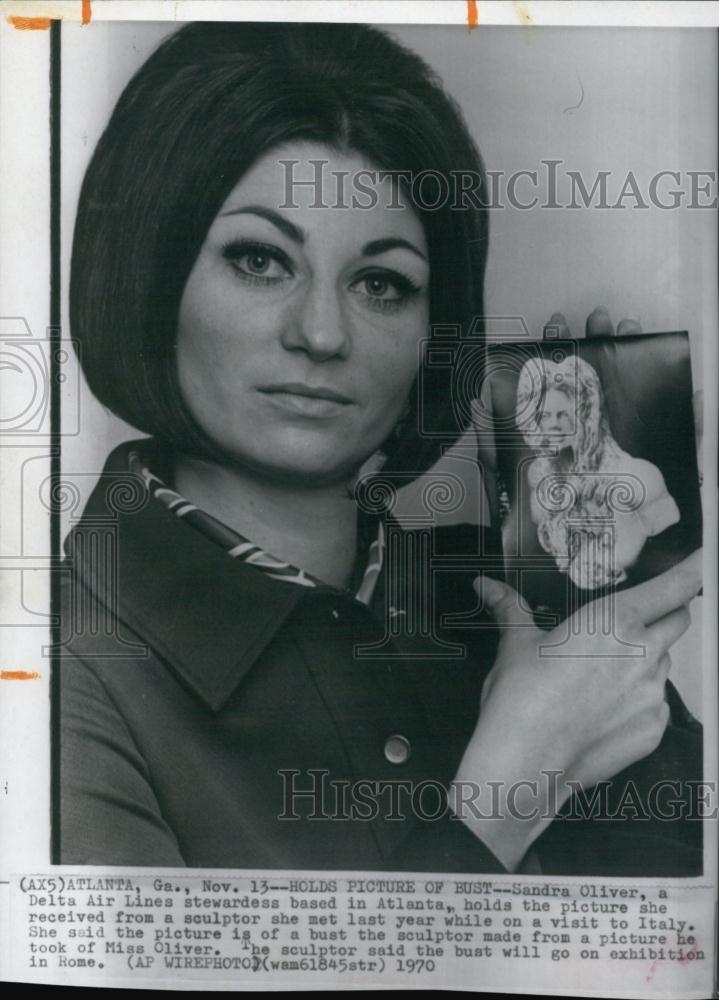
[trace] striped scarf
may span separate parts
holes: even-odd
[[[256,568],[275,580],[306,587],[324,586],[323,582],[309,573],[271,555],[225,524],[199,508],[175,491],[171,489],[145,465],[138,452],[132,451],[129,456],[129,470],[142,478],[151,496],[162,503],[177,516],[205,535],[225,550],[227,554]],[[383,524],[379,520],[377,535],[369,547],[366,566],[359,586],[355,593],[355,599],[366,605],[370,604],[384,561],[385,541]]]

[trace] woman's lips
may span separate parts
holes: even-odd
[[[333,416],[340,412],[352,402],[350,398],[331,388],[320,386],[316,387],[298,383],[288,383],[258,387],[258,391],[279,407],[299,415],[315,417],[326,417]]]

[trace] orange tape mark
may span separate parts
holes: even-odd
[[[91,0],[82,0],[82,26],[90,23],[92,15]]]
[[[51,22],[50,18],[45,18],[35,17],[37,18],[16,16],[10,15],[6,19],[9,23],[18,30],[49,30]]]
[[[467,0],[467,18],[468,30],[471,30],[476,27],[479,21],[479,15],[478,11],[477,0]]]
[[[42,676],[37,672],[31,672],[19,670],[14,671],[4,670],[0,672],[0,680],[33,680],[38,679]]]

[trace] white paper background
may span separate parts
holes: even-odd
[[[535,169],[543,158],[562,158],[569,170],[716,169],[716,34],[692,29],[589,32],[580,28],[553,34],[534,27],[492,32],[481,28],[496,20],[516,21],[524,9],[535,21],[577,16],[578,4],[479,4],[480,28],[468,34],[464,25],[465,3],[374,5],[374,16],[390,23],[402,17],[455,24],[442,28],[403,27],[395,33],[428,58],[465,109],[489,169]],[[552,311],[562,309],[576,331],[596,303],[607,304],[615,320],[627,314],[641,319],[646,329],[690,329],[695,377],[716,373],[716,213],[640,212],[505,212],[494,215],[487,285],[489,314],[522,315],[536,333]],[[49,858],[49,663],[40,653],[46,643],[48,512],[37,503],[22,504],[17,490],[24,461],[47,462],[49,439],[39,436],[2,438],[0,462],[3,516],[0,534],[0,669],[38,671],[38,681],[3,683],[0,693],[0,883],[11,873],[45,869]],[[42,338],[49,321],[48,33],[15,31],[2,19],[0,29],[0,311],[6,336],[8,318],[25,317],[34,338]],[[105,25],[102,19],[178,17],[228,17],[233,3],[94,3],[92,25],[65,24],[63,46],[63,266],[67,267],[70,228],[82,170],[112,104],[128,77],[169,25]],[[716,644],[714,615],[704,625],[705,688],[700,689],[698,626],[678,666],[679,684],[690,706],[708,720],[706,759],[710,774],[715,772]],[[81,399],[82,436],[65,440],[64,467],[98,472],[110,446],[131,432],[106,416],[85,391]],[[673,17],[695,23],[717,23],[717,4],[584,4],[579,17],[620,18],[639,25]],[[716,608],[716,511],[714,490],[705,484],[707,571],[704,607]],[[716,383],[707,395],[708,446],[705,455],[705,483],[716,482]],[[326,16],[372,19],[371,4],[314,4]],[[288,4],[244,4],[241,16],[289,17]],[[42,14],[44,6],[1,3],[0,13]],[[5,941],[8,915],[6,886],[0,884],[0,940]],[[708,849],[709,877],[715,877],[716,824]],[[580,94],[579,79],[585,94],[582,108],[568,112]]]

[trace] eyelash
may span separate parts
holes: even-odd
[[[415,295],[420,291],[420,286],[406,275],[399,272],[380,268],[368,270],[356,277],[350,287],[353,292],[364,297],[369,308],[379,311],[398,311]],[[223,246],[221,253],[241,280],[253,286],[265,286],[277,284],[286,278],[278,276],[269,276],[250,273],[239,266],[239,261],[252,254],[261,254],[277,262],[288,272],[293,271],[289,259],[276,247],[255,241],[241,241],[235,240]],[[378,277],[393,287],[398,294],[397,298],[387,299],[372,295],[368,292],[355,291],[355,285]]]
[[[351,287],[353,292],[364,297],[369,308],[379,311],[388,312],[395,312],[399,310],[413,297],[419,292],[420,287],[406,275],[400,273],[394,270],[372,269],[358,276]],[[371,295],[369,292],[357,292],[354,287],[357,283],[366,282],[374,278],[378,278],[392,286],[398,294],[398,298],[386,299]]]
[[[222,250],[223,256],[241,279],[252,285],[270,285],[285,280],[281,277],[252,274],[239,267],[239,262],[242,258],[255,254],[262,254],[275,261],[288,271],[292,269],[287,258],[278,248],[255,241],[239,241],[235,240],[225,245]]]

